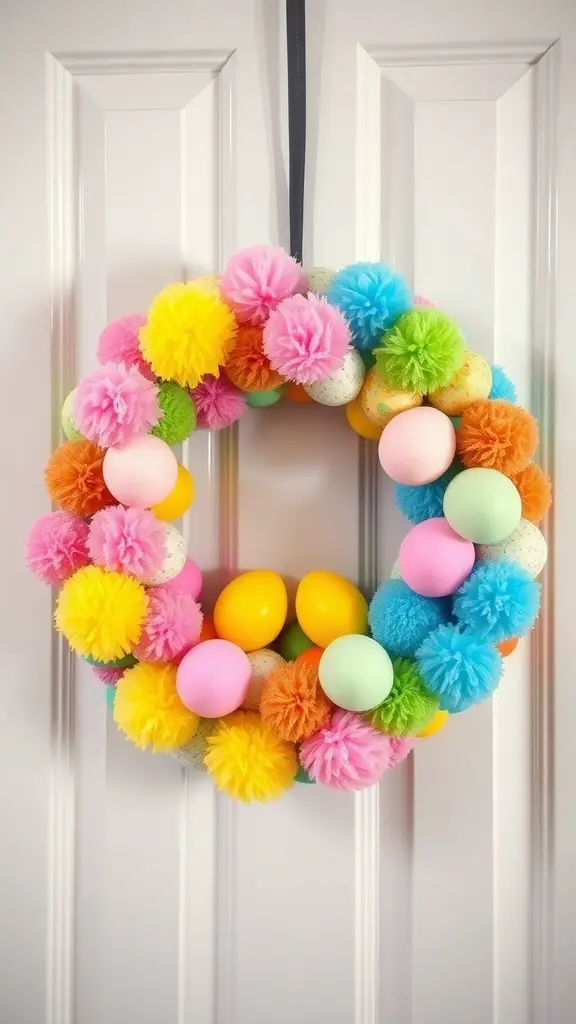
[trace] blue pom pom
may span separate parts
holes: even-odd
[[[430,632],[450,619],[450,600],[424,597],[415,593],[401,580],[388,580],[380,586],[371,601],[368,614],[369,625],[373,638],[389,652],[404,657],[413,656],[420,645]]]
[[[489,697],[497,686],[502,670],[502,657],[493,645],[469,633],[464,632],[457,626],[450,624],[441,626],[426,638],[417,652],[417,662],[421,676],[427,689],[438,696],[441,709],[453,714],[464,711]]]
[[[448,485],[461,468],[460,462],[456,459],[453,464],[439,479],[428,484],[415,486],[400,484],[394,486],[396,504],[402,513],[414,526],[430,518],[444,517],[443,506],[444,495]]]
[[[537,618],[540,599],[540,587],[523,567],[516,563],[502,560],[477,563],[470,576],[454,596],[453,611],[464,627],[478,636],[494,643],[523,635],[531,629]]]
[[[512,404],[516,404],[517,400],[517,395],[515,386],[500,365],[491,365],[492,379],[492,387],[488,397],[491,399],[499,399],[504,400]]]
[[[412,308],[412,296],[404,279],[384,264],[364,262],[359,262],[343,269],[336,274],[330,286],[327,296],[329,303],[337,306],[344,314],[352,331],[354,345],[359,349],[372,349],[379,341],[383,332],[393,326],[400,316]]]

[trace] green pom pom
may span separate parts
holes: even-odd
[[[162,418],[151,432],[171,446],[182,443],[194,431],[196,424],[196,410],[193,402],[187,390],[174,381],[167,381],[159,384],[159,404],[164,413]]]
[[[427,726],[439,708],[439,701],[437,697],[426,690],[414,660],[402,658],[393,658],[394,678],[392,689],[386,700],[366,716],[374,726],[390,735],[403,737],[415,735]]]
[[[383,336],[382,345],[375,350],[378,371],[390,386],[423,394],[427,394],[447,385],[461,366],[464,360],[465,344],[459,327],[440,311],[433,309],[419,309],[407,313],[400,317],[392,329]]]

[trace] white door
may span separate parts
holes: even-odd
[[[387,259],[460,321],[473,347],[506,366],[542,423],[541,457],[556,476],[555,538],[539,632],[514,656],[496,700],[455,720],[375,789],[355,798],[299,786],[275,806],[242,808],[216,796],[207,779],[184,773],[173,760],[140,755],[115,733],[101,689],[50,635],[51,601],[24,569],[21,555],[29,522],[48,508],[41,473],[51,447],[59,441],[58,407],[77,376],[93,365],[96,336],[109,317],[145,309],[152,294],[168,281],[215,269],[236,248],[258,241],[287,242],[283,4],[253,0],[100,0],[98,5],[62,0],[3,0],[0,11],[0,193],[3,488],[2,680],[0,762],[0,1018],[10,1024],[557,1024],[576,1019],[573,972],[576,830],[573,824],[574,722],[570,588],[574,567],[571,409],[576,379],[571,306],[576,249],[576,8],[571,0],[405,0],[404,4],[308,0],[309,138],[305,254],[308,263],[339,266],[357,259]],[[402,527],[370,455],[330,410],[281,406],[247,416],[238,435],[193,438],[185,454],[199,494],[187,523],[190,552],[208,570],[269,566],[296,577],[311,568],[329,568],[373,584],[390,573]]]

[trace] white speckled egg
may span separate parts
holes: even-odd
[[[181,533],[171,524],[165,524],[166,536],[166,554],[161,568],[152,576],[143,581],[146,585],[155,586],[167,583],[179,575],[184,566],[187,555],[186,542]]]
[[[399,567],[399,563],[397,559],[393,565],[390,574],[390,580],[400,580],[402,579]]]
[[[326,295],[335,276],[336,271],[326,267],[314,267],[307,271],[308,283],[308,290],[321,297]]]
[[[490,545],[478,545],[476,549],[478,561],[489,561],[510,560],[520,565],[533,577],[538,576],[544,567],[547,559],[547,544],[543,535],[536,525],[525,519],[521,519],[519,524],[513,532],[501,542]]]
[[[341,367],[327,378],[305,386],[305,391],[317,403],[331,407],[342,406],[352,401],[360,393],[366,372],[364,363],[357,350],[352,349],[346,356]]]
[[[189,742],[183,747],[172,752],[171,756],[185,767],[189,769],[205,772],[204,758],[208,745],[208,738],[214,731],[219,721],[215,719],[201,719],[195,734]]]
[[[263,681],[277,668],[285,663],[285,659],[279,654],[267,648],[262,648],[247,654],[251,664],[252,672],[247,694],[241,706],[245,709],[253,711],[258,711]]]

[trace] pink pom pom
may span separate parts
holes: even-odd
[[[388,736],[390,749],[388,765],[389,769],[394,767],[406,758],[413,749],[415,744],[415,737],[405,737]]]
[[[81,380],[76,390],[74,405],[74,421],[77,428],[86,438],[103,448],[126,443],[136,436],[145,434],[157,424],[162,414],[158,400],[158,386],[145,378],[133,367],[127,367],[123,364],[107,363]]]
[[[79,569],[89,564],[90,559],[87,546],[88,526],[82,519],[62,511],[58,511],[41,518],[34,523],[28,535],[26,545],[26,561],[29,568],[44,582],[50,585],[56,585],[68,579]]]
[[[101,334],[98,342],[97,353],[98,360],[102,365],[108,362],[123,363],[127,366],[136,368],[147,379],[154,380],[154,375],[150,366],[144,359],[139,347],[139,330],[146,322],[146,317],[140,314],[131,314],[110,323]]]
[[[390,738],[370,725],[359,715],[339,709],[333,713],[328,725],[312,735],[301,744],[299,755],[301,763],[315,781],[331,788],[349,790],[360,790],[378,781],[389,766],[390,756]]]
[[[148,610],[144,623],[140,640],[134,651],[137,660],[148,662],[161,661],[165,662],[174,660],[189,650],[199,639],[203,618],[199,605],[187,594],[175,594],[165,591],[163,587],[157,587],[148,592]]]
[[[242,392],[237,388],[224,376],[217,378],[211,375],[205,375],[197,387],[189,392],[196,408],[198,428],[216,430],[228,427],[238,420],[247,408],[246,400]]]
[[[339,309],[328,304],[326,299],[311,294],[307,297],[298,294],[286,300],[272,313],[264,329],[264,349],[272,367],[289,380],[302,385],[308,385],[325,378],[340,368],[351,347],[351,337],[347,321]]]
[[[236,253],[228,262],[220,280],[220,290],[222,296],[235,313],[238,321],[251,323],[256,326],[264,324],[270,313],[274,309],[286,298],[293,295],[305,286],[305,278],[301,268],[282,248],[275,248],[269,245],[256,245]]]
[[[145,582],[156,574],[162,566],[166,555],[166,533],[165,526],[151,511],[135,508],[126,508],[119,505],[106,508],[95,514],[90,525],[88,539],[88,549],[93,563],[112,571],[123,571]]]
[[[125,670],[122,668],[104,668],[93,666],[93,674],[103,683],[107,685],[116,686],[119,680],[122,676]]]
[[[414,295],[413,302],[414,306],[424,308],[435,308],[435,303],[420,295]]]

